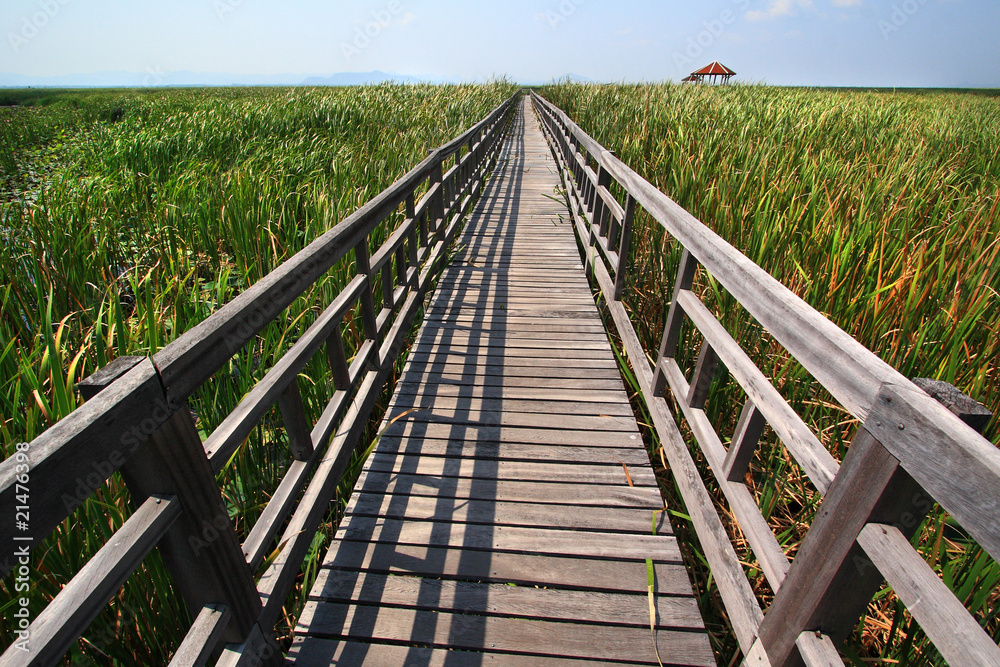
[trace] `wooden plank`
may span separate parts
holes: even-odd
[[[149,360],[144,360],[85,404],[35,438],[24,451],[15,453],[0,463],[0,505],[11,510],[0,514],[0,540],[9,545],[17,541],[38,545],[117,470],[142,444],[156,427],[173,413],[164,398],[155,369]],[[31,480],[45,480],[45,484],[31,484],[30,522],[22,529],[15,529],[15,508],[24,504],[17,502],[19,476],[27,470],[23,466],[29,466]],[[0,559],[0,574],[7,574],[17,561],[5,553]]]
[[[445,384],[421,385],[415,384],[397,385],[394,405],[401,405],[407,402],[419,402],[438,399],[443,401],[452,400],[469,401],[473,406],[475,401],[522,401],[526,403],[548,400],[564,402],[584,402],[606,406],[617,406],[627,402],[628,397],[621,389],[617,391],[606,389],[560,389],[549,387],[540,388],[509,386],[488,386],[468,384],[449,383]]]
[[[649,464],[648,456],[645,450],[637,447],[629,449],[579,446],[560,446],[514,443],[479,442],[465,440],[457,435],[453,440],[417,437],[401,439],[397,438],[384,438],[374,455],[381,459],[392,459],[399,456],[414,456],[464,458],[477,462],[478,470],[485,472],[491,461],[528,461],[605,464],[609,465],[624,464],[633,467],[643,467]]]
[[[736,380],[765,417],[768,423],[802,467],[821,494],[825,494],[838,470],[839,464],[738,344],[694,293],[688,290],[682,290],[678,293],[677,300]]]
[[[181,506],[176,497],[157,497],[147,499],[113,536],[63,588],[27,628],[30,638],[28,651],[20,650],[16,644],[9,647],[2,657],[3,664],[13,666],[25,665],[55,664],[99,614],[181,513]]]
[[[326,580],[340,571],[359,571],[376,573],[438,577],[443,579],[558,589],[646,594],[648,575],[645,562],[530,554],[465,550],[461,548],[433,547],[399,544],[348,542],[334,542],[325,558],[313,592],[320,597]],[[659,560],[654,563],[655,593],[677,597],[689,597],[693,594],[687,574],[677,561]]]
[[[352,667],[362,664],[383,665],[419,665],[423,667],[479,667],[486,665],[509,667],[567,667],[580,664],[578,660],[532,655],[521,655],[449,649],[439,649],[402,645],[371,643],[363,641],[330,640],[313,637],[295,637],[287,658],[302,667],[329,667],[333,665]],[[621,662],[587,661],[588,667],[601,667],[620,666]]]
[[[444,458],[396,455],[391,457],[372,456],[366,464],[365,469],[376,472],[419,474],[447,477],[474,477],[486,480],[560,481],[584,484],[616,484],[624,486],[638,486],[657,487],[656,479],[649,467],[633,467],[627,468],[616,462],[607,464],[524,461],[513,461],[503,460],[484,466],[478,461],[462,457]]]
[[[389,413],[394,415],[411,408],[420,408],[449,411],[462,410],[470,413],[503,411],[511,413],[538,413],[562,415],[589,415],[632,416],[632,409],[622,394],[609,396],[607,401],[559,400],[536,400],[462,397],[446,395],[442,396],[425,393],[419,396],[408,394],[396,395],[392,401]],[[577,398],[581,398],[576,394],[566,394]]]
[[[921,390],[905,385],[884,385],[872,410],[873,417],[865,425],[900,462],[906,470],[947,512],[953,516],[994,559],[1000,560],[1000,525],[997,521],[997,510],[1000,506],[1000,450]]]
[[[230,619],[230,615],[225,605],[209,605],[204,607],[195,619],[192,626],[170,661],[169,667],[200,667],[208,662],[215,650]]]
[[[643,561],[647,558],[673,562],[680,561],[680,554],[673,536],[644,534],[630,536],[626,540],[619,533],[511,526],[497,526],[429,521],[409,521],[387,518],[348,516],[337,532],[337,539],[343,541],[374,542],[442,547],[462,547],[468,550],[509,552]]]
[[[308,626],[310,635],[331,638],[344,637],[398,642],[435,647],[478,648],[488,646],[496,652],[529,653],[559,657],[622,660],[635,664],[657,665],[649,629],[566,623],[480,616],[416,610],[310,602],[303,611],[299,628]],[[656,634],[656,642],[661,656],[674,665],[715,665],[714,656],[706,634],[660,629]]]
[[[527,480],[504,480],[454,477],[448,478],[426,475],[398,474],[364,471],[356,484],[356,493],[378,493],[448,498],[491,500],[498,498],[516,498],[525,502],[567,504],[580,506],[658,508],[663,507],[663,500],[658,490],[653,487],[632,487],[617,485],[602,485],[600,489],[587,484]]]
[[[333,570],[328,570],[323,587],[310,596],[310,601],[345,604],[356,603],[372,605],[386,602],[398,607],[497,616],[570,621],[615,626],[650,627],[650,612],[647,594],[612,593],[528,587],[504,584],[473,582]],[[702,629],[702,620],[694,598],[656,594],[654,598],[655,608],[655,626],[660,629]]]
[[[400,421],[386,428],[383,437],[416,435],[439,439],[450,439],[459,438],[476,442],[502,442],[532,444],[563,445],[583,445],[594,447],[626,448],[634,444],[641,444],[641,438],[637,433],[606,431],[571,430],[567,428],[542,428],[486,426],[463,424],[428,423]]]
[[[294,459],[300,461],[306,461],[310,459],[313,452],[313,445],[310,433],[311,427],[307,418],[299,390],[297,379],[293,379],[287,388],[277,399],[282,416],[291,454]]]
[[[515,412],[503,410],[477,411],[462,408],[452,409],[434,407],[429,409],[415,408],[396,408],[390,414],[390,419],[395,420],[392,428],[401,428],[409,424],[439,424],[512,427],[542,429],[570,429],[593,432],[639,433],[633,416],[623,416],[551,413],[537,413]]]
[[[904,603],[927,635],[950,665],[1000,665],[1000,648],[918,553],[913,549],[908,538],[894,525],[867,524],[858,537],[858,542],[886,578],[893,590]]]
[[[543,350],[533,357],[518,355],[507,356],[498,348],[485,348],[485,352],[475,349],[468,352],[440,350],[429,352],[417,351],[408,360],[413,368],[434,368],[441,364],[460,364],[466,367],[476,368],[498,366],[506,368],[529,367],[561,367],[579,369],[590,369],[619,370],[616,361],[608,358],[549,356]]]
[[[510,496],[504,500],[490,499],[481,500],[434,498],[405,495],[376,494],[368,492],[354,495],[345,513],[353,516],[394,518],[415,521],[480,524],[495,526],[511,526],[553,528],[565,530],[638,533],[655,525],[657,534],[671,534],[671,526],[662,505],[642,508],[577,507],[526,502]]]
[[[840,641],[850,630],[875,591],[882,578],[876,573],[859,570],[852,552],[860,550],[855,541],[862,528],[872,518],[887,491],[893,499],[913,497],[913,489],[900,482],[898,462],[863,428],[856,434],[840,472],[835,479],[797,553],[794,563],[760,626],[759,636],[772,663],[783,664],[796,652],[796,641],[801,631],[821,629],[835,641]]]

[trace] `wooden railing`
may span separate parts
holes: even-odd
[[[28,627],[30,652],[11,646],[0,658],[2,665],[52,665],[62,657],[154,547],[158,547],[195,622],[170,664],[199,665],[221,654],[219,664],[274,665],[284,660],[272,632],[318,527],[365,428],[375,402],[404,345],[416,315],[465,214],[479,194],[501,148],[518,95],[514,96],[461,136],[434,151],[406,175],[202,323],[175,340],[152,358],[123,357],[80,384],[88,402],[0,464],[0,507],[15,508],[30,479],[30,522],[15,524],[15,512],[6,510],[0,518],[0,543],[17,546],[38,544],[119,469],[136,508],[126,522]],[[350,252],[357,274],[203,443],[186,401],[266,326]],[[247,538],[240,545],[215,477],[273,405],[278,404],[294,460]],[[324,345],[336,388],[317,424],[309,425],[300,396],[297,375]],[[350,364],[345,353],[341,322],[360,303],[365,339]],[[374,253],[370,252],[370,235],[402,206],[406,218]],[[255,582],[254,574],[277,545],[280,550]],[[373,290],[381,290],[381,311],[376,312]],[[0,571],[4,575],[17,563],[7,561]],[[427,186],[418,202],[415,194]]]
[[[604,296],[713,575],[747,665],[844,665],[835,647],[852,629],[885,579],[951,665],[1000,665],[999,647],[910,544],[910,539],[935,500],[996,560],[1000,556],[1000,451],[961,419],[845,333],[593,140],[561,110],[533,92],[532,98],[559,165],[579,237],[592,250],[586,259]],[[699,264],[861,424],[841,466],[691,288]],[[640,206],[684,248],[659,350],[647,355],[621,301],[636,209]],[[743,479],[767,423],[824,499],[793,561],[789,562]],[[667,388],[684,418],[775,596],[766,614],[761,608],[667,403]],[[720,362],[748,396],[728,449],[703,410],[713,375]],[[705,340],[690,381],[677,361],[679,332],[686,318]],[[624,193],[620,203],[611,191]]]

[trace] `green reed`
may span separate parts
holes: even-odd
[[[944,92],[880,92],[770,88],[758,86],[594,85],[557,84],[541,91],[607,148],[864,345],[909,377],[931,377],[951,382],[998,414],[1000,410],[1000,101],[995,96]],[[710,307],[836,457],[841,459],[857,426],[855,421],[790,358],[704,270],[695,283]],[[992,635],[1000,641],[997,609],[1000,568],[943,512],[935,508],[913,541]],[[821,498],[770,432],[746,479],[786,553],[793,556]],[[644,213],[637,218],[629,287],[625,300],[647,350],[656,354],[681,248]],[[884,589],[870,606],[867,617],[844,648],[859,665],[881,658],[896,664],[940,663],[940,658],[890,591]],[[732,431],[745,395],[725,374],[716,380],[706,411],[725,440]],[[772,596],[736,525],[728,526],[762,602]],[[689,374],[697,357],[701,337],[688,326],[682,335],[681,360]],[[722,664],[728,663],[737,648],[731,638],[716,637]],[[710,574],[693,559],[699,591],[711,588]],[[712,625],[721,621],[717,601],[703,605]],[[986,432],[995,443],[999,437],[996,418]],[[703,458],[693,450],[697,462],[707,471]]]

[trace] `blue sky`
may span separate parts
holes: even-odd
[[[742,81],[805,85],[910,86],[1000,86],[1000,53],[995,32],[1000,25],[1000,3],[995,0],[768,0],[511,0],[483,3],[470,0],[180,0],[4,0],[0,8],[0,73],[45,76],[112,71],[159,73],[186,71],[244,74],[320,74],[376,70],[425,77],[479,80],[501,74],[523,82],[545,81],[570,73],[601,81],[679,79],[695,68],[717,59],[738,72]]]

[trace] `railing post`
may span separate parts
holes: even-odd
[[[370,260],[370,252],[368,246],[368,239],[366,235],[355,247],[355,255],[357,267],[357,273],[365,278],[365,282],[360,299],[362,317],[366,338],[375,342],[376,348],[379,344],[379,334],[372,290],[373,284]]]
[[[674,357],[679,339],[681,325],[683,321],[683,311],[678,302],[678,297],[681,291],[691,289],[697,268],[698,262],[686,248],[682,255],[667,317],[656,363],[652,384],[652,391],[654,396],[662,395],[666,387],[666,378],[663,372],[663,364],[665,359]]]
[[[124,444],[134,448],[120,470],[136,506],[151,496],[174,495],[180,501],[183,512],[158,545],[164,560],[192,616],[197,618],[204,607],[224,605],[231,621],[220,635],[222,642],[242,643],[255,628],[263,605],[220,492],[187,403],[170,405],[164,393],[157,405],[151,406],[151,416],[136,426],[130,434],[135,441]],[[146,358],[127,357],[119,359],[80,383],[81,394],[87,401],[138,364],[153,364]],[[271,628],[262,630],[267,638],[272,635]],[[267,665],[280,662],[279,655]]]
[[[869,432],[882,423],[871,416],[858,430],[838,474],[833,481],[782,585],[760,627],[759,639],[773,667],[794,666],[804,664],[796,644],[802,632],[820,632],[836,644],[846,638],[885,579],[856,540],[868,523],[895,525],[907,540],[911,538],[933,505],[933,501],[902,467],[899,461]],[[884,385],[875,402],[883,400]]]
[[[618,264],[616,268],[614,300],[621,301],[626,279],[628,259],[631,252],[632,231],[636,202],[632,196],[628,195],[626,203],[624,219],[621,224],[618,254]]]
[[[428,209],[430,220],[434,222],[430,225],[431,232],[438,236],[443,225],[444,211],[444,186],[442,182],[443,176],[441,160],[438,160],[431,171],[429,181],[430,187],[438,186],[438,191],[431,199],[429,203]]]

